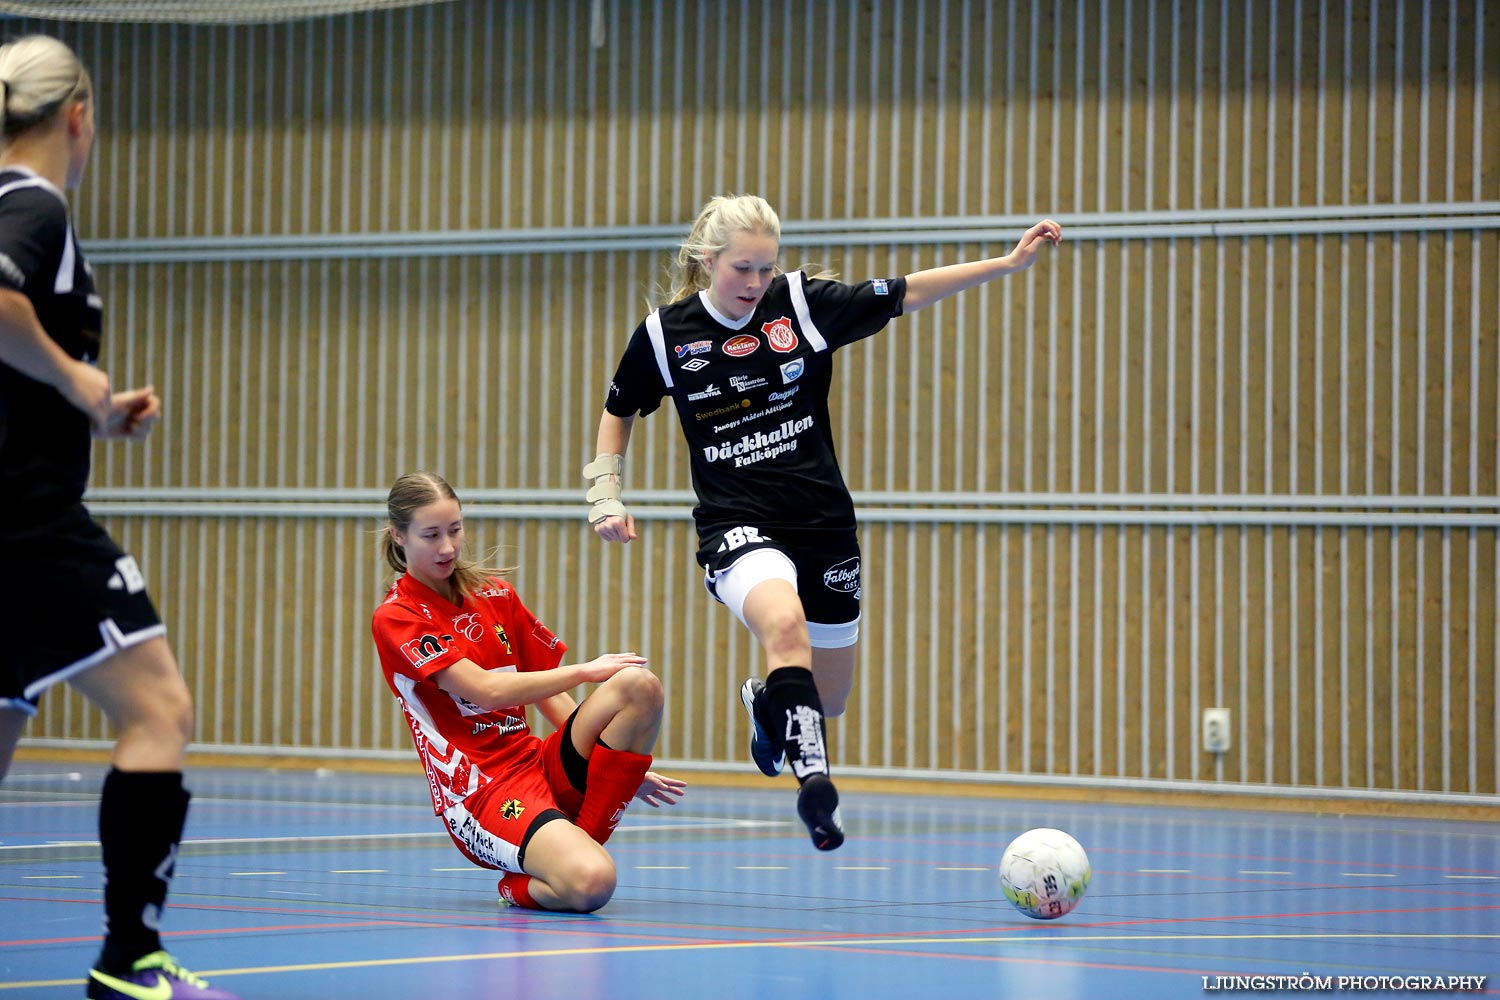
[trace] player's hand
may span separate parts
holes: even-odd
[[[590,683],[602,682],[621,670],[633,666],[643,666],[648,662],[647,658],[633,652],[626,653],[608,653],[581,665],[582,681]]]
[[[635,523],[632,515],[627,514],[625,517],[611,516],[603,519],[593,525],[595,532],[602,540],[615,542],[628,543],[638,537],[635,527]]]
[[[1030,267],[1044,243],[1049,243],[1055,246],[1062,242],[1062,230],[1060,224],[1050,219],[1044,219],[1031,227],[1024,233],[1017,245],[1007,257],[1011,266],[1011,273],[1018,273]]]
[[[104,426],[95,432],[102,437],[144,440],[161,416],[161,402],[152,385],[112,394],[110,414]]]
[[[642,784],[634,797],[656,808],[662,805],[672,805],[685,794],[686,785],[684,781],[648,771]]]
[[[68,367],[64,380],[57,388],[64,398],[87,416],[94,433],[101,433],[108,424],[112,413],[111,383],[107,373],[91,364],[79,361]]]

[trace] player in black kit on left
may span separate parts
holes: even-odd
[[[637,537],[633,520],[621,501],[624,456],[635,416],[649,414],[671,395],[690,450],[700,562],[708,590],[753,632],[766,651],[767,681],[750,678],[740,692],[752,722],[751,756],[766,775],[775,777],[789,761],[800,784],[797,808],[818,850],[835,850],[845,839],[829,769],[824,718],[842,715],[853,685],[862,583],[854,507],[837,461],[828,409],[835,350],[880,331],[893,317],[926,307],[941,298],[1031,266],[1043,244],[1061,242],[1061,226],[1047,219],[1030,227],[1009,255],[853,284],[778,270],[780,221],[765,200],[754,196],[716,197],[703,209],[677,257],[668,304],[652,312],[633,333],[608,390],[594,460],[584,468],[593,529],[605,541],[628,542]]]
[[[102,951],[88,976],[87,996],[96,1000],[235,1000],[178,965],[161,945],[158,927],[190,799],[181,774],[193,719],[193,704],[135,560],[119,548],[81,503],[90,470],[90,436],[144,439],[159,417],[161,403],[151,386],[113,393],[108,376],[95,365],[100,349],[102,304],[73,231],[65,191],[80,184],[95,132],[91,78],[69,48],[55,39],[34,34],[0,46],[0,408],[0,550],[8,561],[0,580],[0,607],[12,624],[0,670],[0,777],[4,776],[23,728],[45,689],[65,680],[103,710],[119,734],[99,806],[106,935]]]

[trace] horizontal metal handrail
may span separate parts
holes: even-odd
[[[908,508],[857,508],[858,518],[865,523],[1201,526],[1301,526],[1475,528],[1500,528],[1500,514],[1417,511],[1199,510]],[[108,501],[89,505],[94,514],[108,516],[225,518],[385,518],[384,503],[233,502],[225,501],[204,503]],[[463,509],[469,519],[576,521],[583,528],[582,505],[575,511],[553,505],[525,504],[491,504],[470,502]],[[692,515],[688,506],[631,505],[631,514],[638,520],[688,521]]]
[[[963,506],[991,509],[1009,507],[1046,508],[1114,508],[1129,507],[1183,509],[1394,510],[1500,511],[1500,495],[1174,494],[1132,493],[1048,493],[953,491],[855,491],[852,495],[857,506]],[[122,502],[196,504],[227,503],[284,503],[383,504],[388,492],[382,488],[336,487],[103,487],[90,490],[84,500],[92,505]],[[581,504],[581,490],[528,488],[524,489],[462,489],[465,504]],[[696,496],[689,490],[629,490],[628,499],[639,505],[692,505]]]
[[[471,256],[664,250],[678,245],[686,232],[686,223],[619,226],[542,227],[507,229],[264,234],[113,238],[84,241],[90,259],[99,264]],[[1500,229],[1500,201],[1289,206],[1108,213],[1062,213],[1057,216],[1071,240],[1137,240]],[[782,228],[782,242],[795,247],[1006,242],[1035,220],[1032,216],[993,215],[787,221]]]

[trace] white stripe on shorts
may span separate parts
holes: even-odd
[[[166,636],[165,624],[157,624],[129,634],[123,633],[113,619],[103,619],[98,625],[103,645],[98,651],[55,672],[39,679],[26,686],[23,692],[25,699],[34,700],[50,687],[74,675],[101,663],[122,651],[159,636]]]

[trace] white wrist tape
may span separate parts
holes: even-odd
[[[582,471],[584,478],[592,480],[593,484],[587,492],[586,498],[590,506],[587,516],[591,524],[596,524],[610,516],[627,517],[629,512],[620,500],[623,478],[623,456],[615,454],[600,454],[591,462],[585,465]]]

